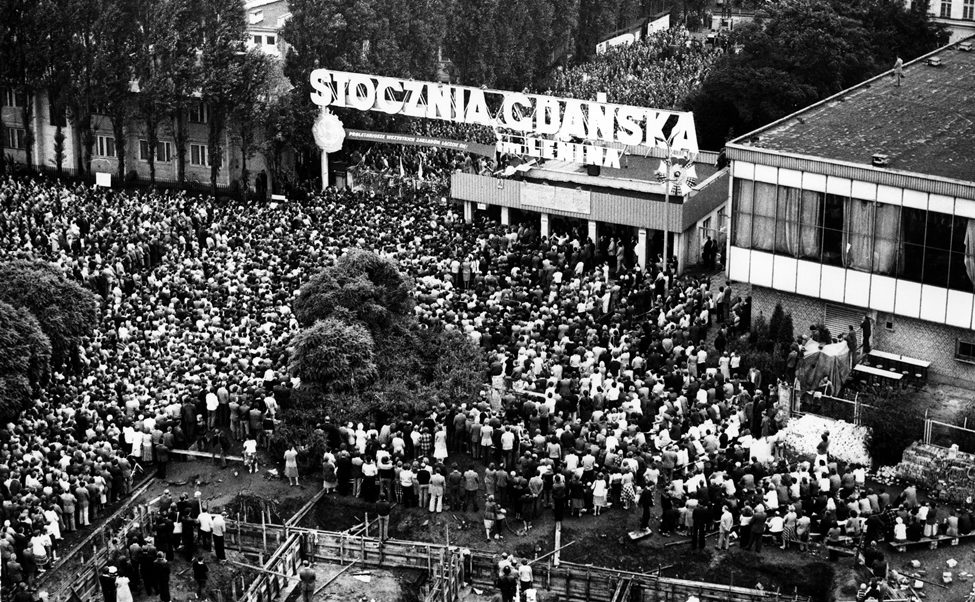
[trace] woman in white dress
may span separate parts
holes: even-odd
[[[119,575],[116,579],[116,602],[133,602],[132,594],[129,585],[130,580],[128,577]]]
[[[448,457],[446,437],[446,429],[441,425],[439,429],[436,431],[434,441],[434,450],[433,455],[436,460],[442,462]]]

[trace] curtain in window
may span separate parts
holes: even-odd
[[[820,256],[822,238],[820,218],[822,211],[823,193],[811,191],[803,191],[800,224],[801,235],[800,250],[801,256],[814,259],[818,261]]]
[[[800,231],[799,227],[801,198],[801,190],[789,187],[779,187],[778,212],[776,232],[775,252],[785,254],[794,257],[798,254],[799,248]]]
[[[874,273],[886,275],[893,275],[898,261],[898,234],[900,227],[900,207],[884,203],[877,203],[875,211],[875,239],[873,253],[874,257],[873,268]]]
[[[964,262],[966,273],[970,281],[975,285],[975,219],[969,219],[968,222],[965,237],[965,253]],[[962,219],[956,216],[955,219]]]
[[[745,248],[751,248],[751,240],[754,181],[738,179],[735,182],[735,206],[733,215],[735,223],[733,244],[738,247]]]
[[[850,268],[862,271],[871,271],[874,253],[874,222],[875,202],[850,198],[847,203],[847,209],[845,213],[844,242],[844,267]]]
[[[754,188],[752,243],[752,248],[757,249],[771,251],[774,246],[776,205],[776,185],[755,181]]]

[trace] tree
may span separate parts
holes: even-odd
[[[73,359],[78,346],[92,331],[98,320],[98,299],[95,294],[67,278],[56,265],[37,261],[17,260],[0,265],[0,282],[5,283],[0,289],[0,300],[18,308],[25,308],[36,318],[41,328],[50,341],[52,365],[58,367],[67,360]]]
[[[856,84],[892,66],[896,56],[908,60],[934,49],[945,40],[940,28],[931,22],[927,14],[909,10],[902,5],[881,0],[859,0],[849,3],[838,0],[785,0],[764,4],[752,24],[741,27],[732,34],[730,44],[741,51],[727,54],[704,82],[698,94],[689,100],[687,107],[695,112],[702,147],[720,149],[729,133],[751,131],[823,98]]]
[[[224,159],[223,138],[227,120],[230,113],[238,103],[237,94],[245,73],[244,60],[245,17],[242,3],[237,0],[211,0],[203,4],[202,43],[200,56],[201,90],[202,97],[208,108],[208,156],[210,164],[210,186],[212,195],[216,196],[217,179]]]
[[[92,80],[97,104],[103,108],[111,121],[117,159],[117,179],[124,182],[126,149],[127,144],[126,125],[134,110],[134,105],[130,90],[131,83],[135,76],[135,58],[138,42],[138,22],[137,3],[127,0],[101,0],[97,28],[99,32],[97,50],[94,55]]]
[[[276,62],[263,52],[255,48],[244,56],[241,65],[240,79],[236,91],[236,103],[231,112],[232,119],[236,124],[240,138],[241,160],[240,182],[243,193],[246,197],[249,189],[249,175],[247,161],[260,147],[257,137],[260,122],[271,108],[272,100],[284,94],[286,83]]]
[[[291,360],[290,369],[323,392],[356,392],[375,380],[377,371],[374,358],[372,337],[366,328],[358,324],[350,324],[336,318],[328,318],[319,321],[297,333],[291,343]]]
[[[373,332],[387,329],[407,315],[412,308],[411,286],[408,280],[398,269],[394,262],[367,251],[352,249],[338,259],[334,265],[322,271],[303,286],[293,306],[294,313],[300,325],[308,326],[319,320],[337,315],[343,319],[360,321]]]
[[[384,420],[390,417],[422,415],[439,402],[472,401],[477,398],[484,382],[486,367],[483,355],[470,339],[459,332],[423,327],[415,320],[411,311],[410,283],[389,260],[361,250],[353,250],[303,286],[292,308],[298,320],[305,328],[292,339],[290,367],[303,381],[293,398],[304,412],[324,411],[341,420]]]
[[[0,43],[0,83],[11,88],[23,101],[21,111],[26,163],[30,167],[33,163],[34,131],[33,127],[35,94],[42,84],[50,56],[45,52],[53,32],[44,13],[46,3],[29,0],[8,0],[0,4],[0,21],[5,40]]]
[[[781,328],[784,320],[785,314],[783,309],[781,303],[776,303],[768,323],[767,346],[769,351],[772,351],[773,346],[779,341]]]
[[[861,412],[863,425],[869,428],[871,433],[868,448],[875,466],[898,464],[901,460],[903,452],[914,440],[921,438],[926,408],[924,404],[918,403],[918,396],[902,391],[884,391],[860,396],[860,400],[873,408],[864,408]]]
[[[24,308],[16,308],[6,302],[0,301],[0,420],[6,421],[14,418],[29,402],[32,394],[47,378],[51,353],[51,345],[49,339],[43,332],[36,318]]]

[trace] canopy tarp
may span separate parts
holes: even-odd
[[[811,340],[806,343],[803,356],[799,363],[797,374],[802,390],[807,391],[814,390],[819,384],[823,376],[828,376],[834,387],[834,395],[838,395],[851,370],[849,345],[844,341],[826,345]]]

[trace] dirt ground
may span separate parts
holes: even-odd
[[[725,554],[714,550],[692,551],[686,537],[676,535],[667,539],[656,534],[634,543],[626,533],[637,528],[640,517],[636,510],[611,509],[598,517],[588,515],[563,522],[562,545],[575,541],[561,553],[562,560],[640,572],[650,572],[660,568],[663,576],[750,587],[760,586],[769,591],[812,596],[816,599],[826,599],[832,587],[833,566],[822,559],[766,547],[760,555],[734,548]],[[504,539],[486,541],[479,513],[451,511],[438,514],[395,506],[391,518],[391,537],[463,546],[498,555],[506,551],[518,557],[534,558],[554,549],[554,522],[549,511],[525,533],[523,522],[511,520],[504,530]],[[329,495],[322,499],[306,519],[305,526],[334,530],[345,530],[357,524],[375,506],[360,500]],[[707,540],[713,549],[714,537]],[[650,526],[656,529],[655,519]]]
[[[313,598],[314,602],[407,602],[417,599],[417,576],[406,571],[389,571],[378,569],[367,569],[359,570],[351,569],[341,575]],[[313,567],[316,574],[315,589],[320,588],[337,575],[345,567],[331,564],[318,564]],[[286,597],[286,602],[301,602],[302,598],[300,584]]]

